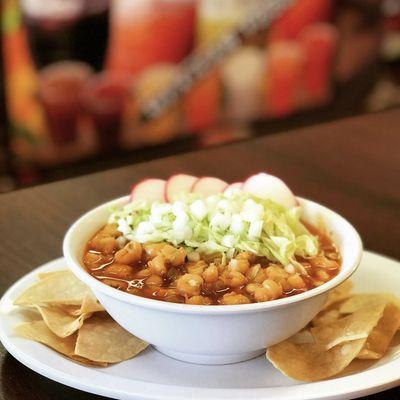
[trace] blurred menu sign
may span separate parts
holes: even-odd
[[[253,121],[282,118],[329,103],[334,95],[334,85],[338,82],[337,65],[346,64],[344,36],[352,45],[351,54],[356,54],[366,37],[355,15],[362,14],[362,2],[322,0],[25,0],[3,0],[2,30],[5,85],[10,134],[9,143],[18,168],[25,171],[31,166],[45,168],[123,149],[130,149],[167,142],[189,134],[199,134],[222,121],[238,121],[242,124]],[[345,79],[351,78],[365,59],[371,60],[376,47],[370,46],[356,59]],[[158,113],[145,113],[150,109],[157,109]],[[349,29],[349,20],[355,31]]]

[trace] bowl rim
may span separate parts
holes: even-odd
[[[73,272],[75,276],[86,284],[93,291],[98,291],[107,296],[122,302],[154,310],[177,313],[190,314],[215,315],[228,314],[240,314],[246,312],[257,312],[282,308],[323,294],[333,289],[349,278],[357,269],[361,260],[363,247],[361,239],[355,228],[342,216],[328,208],[318,203],[300,197],[296,197],[300,204],[305,203],[318,208],[324,215],[329,214],[343,224],[352,237],[355,246],[352,259],[349,262],[350,266],[345,270],[341,269],[338,275],[322,285],[302,293],[288,297],[265,302],[236,305],[195,305],[167,302],[143,297],[118,290],[107,285],[92,276],[86,271],[81,263],[75,260],[74,251],[71,247],[71,241],[75,232],[85,220],[94,214],[107,207],[127,203],[129,200],[129,196],[123,196],[104,203],[88,211],[75,221],[66,232],[63,242],[63,252],[69,269]]]

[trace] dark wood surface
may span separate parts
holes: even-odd
[[[127,193],[132,183],[146,177],[167,177],[176,172],[185,172],[201,175],[216,175],[229,181],[241,180],[256,171],[266,171],[282,177],[298,195],[315,200],[339,212],[353,223],[362,235],[366,248],[400,260],[400,110],[393,110],[388,112],[355,118],[197,152],[187,154],[41,186],[0,196],[0,293],[4,292],[14,281],[39,265],[61,255],[61,244],[64,233],[70,224],[84,212],[102,202]],[[15,400],[94,399],[99,397],[68,388],[44,378],[26,368],[12,357],[0,345],[0,400]],[[367,400],[400,399],[400,387],[380,394],[369,396]]]

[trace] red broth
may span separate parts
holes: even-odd
[[[209,305],[245,304],[272,300],[295,295],[312,289],[325,283],[337,275],[340,270],[341,258],[337,248],[327,235],[313,226],[305,224],[311,233],[318,237],[320,250],[319,256],[309,259],[296,258],[302,267],[284,266],[276,262],[244,252],[238,254],[228,263],[224,263],[220,254],[208,255],[199,255],[199,259],[189,261],[183,248],[177,248],[167,243],[139,244],[125,241],[115,224],[110,224],[99,230],[87,244],[83,259],[83,263],[89,273],[97,279],[114,288],[136,295],[157,300],[179,303]]]

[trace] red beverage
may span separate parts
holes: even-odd
[[[99,147],[104,152],[114,149],[118,144],[123,108],[128,95],[127,80],[119,76],[104,73],[93,77],[85,86],[82,97],[83,108],[90,117],[93,123],[97,136]]]
[[[119,0],[113,3],[110,44],[106,67],[113,71],[129,73],[136,75],[150,65],[161,62],[178,62],[188,54],[193,44],[195,13],[195,5],[193,0]]]
[[[38,81],[38,98],[42,105],[44,113],[46,117],[48,129],[54,143],[60,145],[72,142],[76,139],[77,133],[77,124],[80,111],[80,99],[82,88],[84,84],[92,73],[92,69],[87,64],[79,62],[66,61],[52,64],[46,67],[39,72]]]
[[[301,43],[305,52],[305,60],[303,76],[303,83],[305,91],[305,101],[312,104],[317,104],[326,101],[329,97],[331,71],[332,63],[336,48],[338,34],[336,28],[329,24],[318,23],[310,26],[304,29],[300,36]]]
[[[301,80],[301,73],[303,68],[304,58],[304,53],[302,47],[294,41],[281,41],[273,43],[269,46],[267,60],[266,89],[266,113],[275,117],[282,117],[293,113],[296,109]]]

